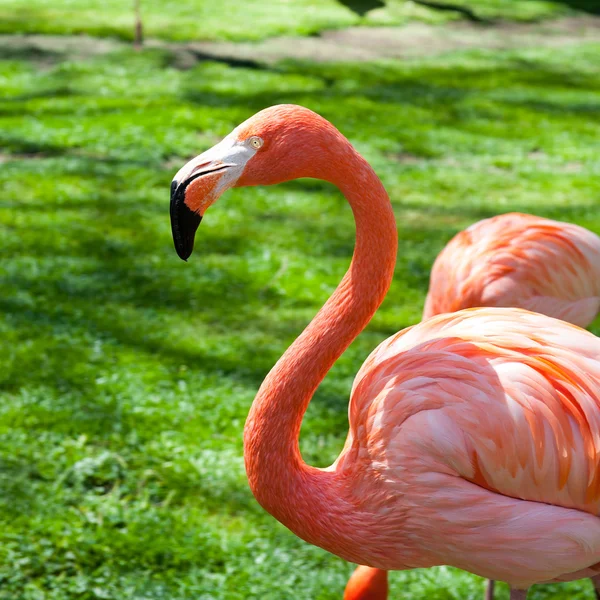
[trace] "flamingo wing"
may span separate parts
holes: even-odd
[[[408,419],[421,412],[430,411],[428,452],[437,452],[458,475],[483,487],[508,496],[575,508],[596,514],[600,511],[600,340],[579,327],[520,309],[470,309],[451,315],[440,315],[396,335],[379,346],[358,373],[353,390],[350,419],[364,422],[368,415],[375,417],[370,426],[374,435],[380,429],[387,431],[388,439]]]
[[[522,577],[519,583],[529,584],[585,570],[600,561],[600,397],[600,340],[582,329],[556,319],[518,309],[484,308],[437,316],[387,339],[370,355],[355,379],[350,407],[350,433],[345,452],[381,493],[372,501],[380,503],[376,511],[396,497],[411,505],[410,519],[420,520],[414,531],[429,531],[438,538],[430,556],[431,563],[453,557],[452,564],[482,575],[511,581],[511,568]],[[517,570],[510,560],[533,563]],[[531,558],[544,552],[543,561]],[[421,539],[421,548],[431,542]]]

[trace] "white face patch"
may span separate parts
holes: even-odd
[[[220,167],[226,167],[215,191],[219,195],[234,185],[241,175],[248,161],[255,155],[259,148],[256,144],[248,143],[248,140],[238,140],[234,130],[220,142],[205,152],[191,160],[182,167],[174,177],[174,181],[180,183],[188,179],[196,173],[218,169]]]

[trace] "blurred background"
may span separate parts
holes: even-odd
[[[210,146],[259,109],[281,102],[301,103],[331,120],[373,165],[391,195],[398,222],[400,245],[395,281],[381,310],[324,381],[304,418],[301,448],[307,462],[324,467],[340,452],[347,429],[347,402],[353,376],[367,355],[384,337],[419,321],[434,257],[455,233],[479,219],[514,210],[575,222],[600,234],[600,2],[522,0],[267,0],[3,0],[0,6],[0,248],[0,334],[0,600],[80,600],[339,599],[352,566],[297,539],[258,506],[247,487],[242,460],[241,430],[253,396],[268,370],[331,293],[350,261],[355,236],[351,213],[338,191],[320,181],[304,180],[273,187],[229,191],[204,218],[190,263],[179,261],[172,246],[168,212],[170,180],[183,163]],[[482,599],[483,580],[450,568],[393,574],[392,599]],[[533,599],[593,599],[591,583],[535,588]],[[507,588],[500,585],[498,599],[508,598]]]

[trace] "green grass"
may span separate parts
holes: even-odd
[[[205,62],[185,72],[174,69],[170,55],[157,51],[127,52],[85,62],[63,62],[55,56],[14,57],[0,65],[0,145],[2,152],[0,219],[1,348],[0,355],[0,599],[45,600],[339,599],[352,566],[300,541],[266,514],[252,498],[243,473],[241,431],[252,398],[267,371],[330,294],[350,261],[354,232],[350,211],[337,191],[322,182],[301,181],[275,187],[231,191],[207,214],[198,233],[195,253],[188,265],[176,259],[168,223],[168,184],[179,167],[258,109],[279,102],[303,103],[333,121],[374,165],[393,199],[400,235],[399,259],[391,292],[371,324],[332,370],[311,404],[302,431],[302,449],[307,462],[325,466],[339,453],[347,428],[347,399],[353,375],[372,348],[384,337],[419,320],[433,259],[453,234],[480,218],[515,209],[576,222],[600,233],[600,98],[599,45],[577,45],[554,50],[461,53],[425,61],[332,65],[285,63],[271,69],[246,69]],[[392,575],[392,598],[415,600],[481,599],[484,582],[467,574],[445,568]],[[536,588],[533,599],[592,599],[589,582]]]
[[[146,36],[173,40],[224,39],[241,40],[257,40],[270,36],[285,34],[312,35],[323,30],[361,24],[370,25],[397,25],[412,20],[431,22],[442,22],[460,17],[458,12],[433,10],[406,0],[386,0],[386,6],[372,10],[362,17],[337,0],[221,0],[214,2],[203,0],[140,0]],[[0,6],[0,33],[85,34],[133,39],[133,0],[3,0]],[[480,18],[497,19],[536,20],[593,8],[594,0],[549,1],[545,0],[455,0],[446,4],[470,7]]]

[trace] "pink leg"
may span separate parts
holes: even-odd
[[[344,593],[344,600],[387,600],[388,596],[388,576],[387,571],[385,571],[365,566],[358,566],[349,580]]]
[[[485,600],[494,600],[494,596],[495,582],[494,580],[488,580],[486,589]]]
[[[598,575],[591,578],[593,584],[595,589],[595,592],[597,600],[600,600],[600,575]]]
[[[526,600],[527,596],[527,590],[519,590],[512,588],[511,589],[510,596],[510,600]]]

